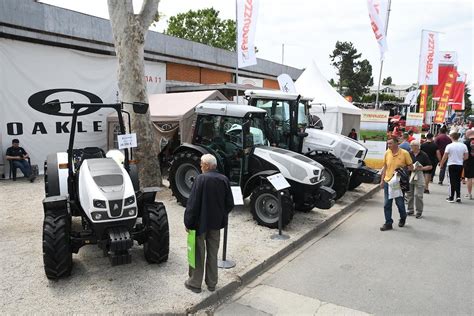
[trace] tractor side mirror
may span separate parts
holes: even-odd
[[[146,114],[147,111],[149,106],[148,103],[140,102],[134,102],[132,103],[134,112],[140,114]]]
[[[59,99],[55,99],[44,103],[43,106],[48,109],[50,113],[55,113],[60,112],[61,108],[60,101]]]

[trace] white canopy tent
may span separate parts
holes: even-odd
[[[323,123],[324,129],[328,131],[342,134],[347,136],[353,127],[359,132],[360,124],[360,119],[362,111],[342,97],[328,82],[324,77],[318,68],[314,60],[298,79],[295,83],[297,92],[307,98],[314,98],[312,107],[310,113],[319,117]]]

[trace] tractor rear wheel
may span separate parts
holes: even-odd
[[[171,189],[178,202],[185,207],[190,194],[192,186],[195,180],[200,173],[200,156],[198,153],[191,151],[184,151],[175,155],[174,159],[173,159],[169,174],[169,180]]]
[[[329,187],[336,191],[336,195],[335,200],[337,200],[343,196],[347,190],[349,182],[349,173],[345,167],[340,159],[333,155],[326,153],[321,154],[311,155],[310,157],[325,167],[322,174],[324,178],[322,185]]]
[[[280,207],[282,211],[282,227],[284,227],[292,220],[294,213],[294,209],[292,200],[288,190],[284,190],[281,196],[281,206],[278,197],[278,193],[269,183],[264,183],[255,188],[251,195],[250,207],[253,217],[259,225],[265,226],[271,228],[278,228],[279,213]]]
[[[146,204],[144,207],[144,220],[146,232],[144,247],[144,251],[145,259],[150,263],[160,263],[168,261],[169,251],[169,227],[167,215],[164,203],[156,202],[152,204]]]
[[[70,235],[71,225],[71,219],[66,210],[60,215],[54,215],[46,213],[43,224],[43,259],[45,272],[48,279],[57,279],[71,275],[72,265],[72,255]]]

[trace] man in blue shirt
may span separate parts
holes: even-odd
[[[404,132],[403,135],[403,142],[398,146],[403,149],[404,149],[409,152],[411,152],[410,143],[408,140],[409,138],[409,134],[406,132]]]

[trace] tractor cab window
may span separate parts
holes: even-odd
[[[304,130],[308,125],[308,112],[310,112],[306,110],[306,106],[305,102],[301,101],[300,101],[298,105],[297,117],[298,127],[300,130]]]
[[[266,110],[268,115],[267,122],[266,126],[268,131],[267,136],[271,145],[283,148],[288,148],[289,143],[290,127],[290,106],[289,101],[281,100],[257,100],[256,107]]]

